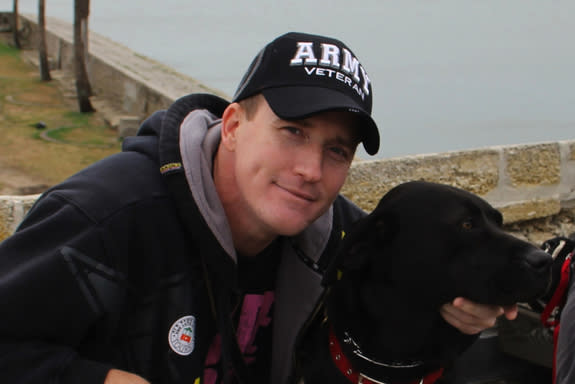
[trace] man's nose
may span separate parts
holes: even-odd
[[[319,148],[318,146],[309,144],[303,150],[298,153],[295,159],[295,173],[302,176],[306,182],[316,182],[322,179],[323,153],[323,148]]]

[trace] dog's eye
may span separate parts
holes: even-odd
[[[463,230],[469,230],[473,229],[473,223],[471,219],[466,219],[468,220],[464,220],[461,224],[461,226]]]

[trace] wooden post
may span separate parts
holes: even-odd
[[[76,86],[78,103],[80,112],[93,112],[94,110],[89,98],[92,94],[92,91],[86,66],[86,52],[87,48],[84,40],[82,37],[82,31],[85,30],[87,36],[87,20],[89,13],[89,0],[75,0],[74,25],[74,51],[75,55],[74,64],[76,79]]]
[[[39,38],[39,44],[38,48],[39,54],[39,63],[41,79],[44,81],[49,81],[51,80],[46,43],[46,36],[45,13],[45,0],[39,0],[38,16]]]
[[[18,0],[13,0],[13,21],[12,25],[13,39],[14,46],[20,50],[21,46],[18,33],[19,33],[19,15],[18,4]]]

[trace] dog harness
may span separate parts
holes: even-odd
[[[560,326],[560,312],[565,303],[566,297],[570,279],[571,262],[573,254],[572,251],[565,259],[562,265],[560,280],[558,285],[553,295],[545,307],[541,315],[541,321],[544,326],[553,330],[553,362],[552,369],[553,383],[555,383],[556,377],[556,357],[558,337]]]
[[[329,347],[332,360],[342,374],[353,384],[393,384],[395,383],[379,381],[371,377],[366,376],[364,373],[354,370],[348,358],[344,355],[340,344],[332,328],[331,327],[329,334]],[[401,384],[432,384],[443,375],[443,368],[441,368],[428,374],[422,378],[411,382],[403,383]]]

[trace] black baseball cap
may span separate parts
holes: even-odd
[[[259,93],[263,95],[273,111],[278,117],[288,120],[305,118],[317,113],[332,110],[344,110],[357,114],[362,122],[359,135],[367,154],[375,155],[379,148],[379,133],[376,123],[371,117],[373,92],[370,80],[363,66],[349,48],[342,42],[336,39],[322,36],[295,32],[290,32],[277,38],[265,46],[253,60],[243,78],[233,98],[233,103]]]

